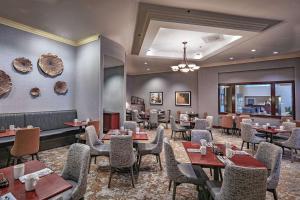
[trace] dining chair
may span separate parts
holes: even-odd
[[[300,128],[294,128],[292,131],[292,133],[288,140],[284,141],[275,141],[274,143],[282,147],[284,154],[284,148],[287,148],[291,150],[291,162],[295,161],[294,160],[294,152],[297,153],[297,150],[300,150]]]
[[[213,128],[213,121],[214,117],[212,116],[207,116],[206,119],[208,123],[208,125],[207,129],[211,134],[212,140],[213,138],[212,130]]]
[[[196,118],[195,121],[195,125],[194,129],[201,130],[207,130],[207,129],[209,126],[209,124],[207,120],[206,119],[202,119]]]
[[[87,124],[87,126],[91,126],[90,125],[94,126],[97,134],[98,138],[102,138],[103,136],[104,135],[100,135],[100,125],[99,120],[91,120],[93,121],[89,121]],[[79,135],[79,141],[84,142],[86,142],[86,134],[85,132]]]
[[[244,143],[248,144],[247,145],[247,148],[249,148],[249,144],[252,144],[253,148],[253,152],[255,149],[255,145],[260,143],[261,142],[265,141],[265,139],[256,136],[257,132],[255,129],[253,129],[251,124],[247,123],[245,123],[241,122],[241,135],[242,141],[241,150],[243,150]]]
[[[250,121],[247,120],[251,120],[250,124],[251,122],[252,124],[252,121],[250,117],[252,116],[249,115],[240,115],[235,118],[236,126],[236,127],[240,133],[241,126],[240,125],[241,121],[242,122],[246,123]]]
[[[138,153],[138,170],[140,169],[141,161],[142,161],[142,157],[146,155],[155,155],[157,160],[159,163],[160,168],[162,171],[162,166],[161,162],[160,153],[162,152],[163,142],[164,132],[164,128],[161,124],[157,129],[155,138],[154,139],[154,140],[149,143],[138,143],[137,149]]]
[[[133,168],[135,166],[136,162],[136,156],[133,149],[133,143],[132,138],[133,137],[129,136],[119,135],[121,136],[112,136],[111,139],[110,146],[111,144],[110,161],[110,173],[108,187],[109,189],[111,185],[111,181],[113,173],[118,171],[120,169],[128,169],[130,170],[131,180],[132,186],[135,187],[134,183]]]
[[[199,144],[201,139],[205,139],[208,142],[212,142],[212,140],[210,132],[207,130],[192,130],[191,133],[191,142],[196,143],[198,143]]]
[[[159,119],[159,123],[165,123],[166,128],[168,129],[168,124],[170,121],[170,116],[171,110],[166,110],[168,111],[165,111],[164,117],[161,119]]]
[[[295,127],[296,129],[296,123],[292,122],[283,122],[282,125],[284,129],[284,130],[288,131],[292,131]]]
[[[180,121],[179,122],[180,126],[190,126],[189,118],[188,114],[180,114],[180,118],[179,119]]]
[[[138,125],[136,121],[124,121],[124,125],[123,123],[124,127],[124,129],[128,129],[134,132],[135,132],[137,127],[138,127]]]
[[[169,142],[168,138],[164,138],[164,148],[166,164],[166,168],[167,174],[169,181],[169,192],[170,190],[173,182],[173,192],[172,199],[175,200],[176,194],[176,189],[178,185],[185,183],[193,184],[197,186],[198,195],[198,199],[201,199],[201,194],[204,195],[205,191],[204,192],[205,183],[208,179],[207,175],[206,174],[200,166],[194,166],[189,163],[180,163],[176,160],[173,149]]]
[[[261,162],[266,166],[268,170],[267,187],[267,191],[272,192],[273,194],[274,199],[276,200],[278,199],[276,190],[279,180],[280,176],[280,172],[282,156],[282,149],[279,147],[273,144],[265,142],[263,142],[259,144],[258,149],[254,157]]]
[[[234,122],[233,120],[233,116],[231,115],[225,115],[221,117],[221,127],[224,133],[226,129],[227,134],[228,133],[230,132],[228,131],[233,129],[233,122]]]
[[[176,133],[178,132],[182,134],[182,138],[184,139],[185,138],[185,134],[187,130],[185,127],[182,127],[176,124],[175,120],[173,116],[170,116],[170,121],[172,133],[171,134],[171,138],[174,138],[175,141]]]
[[[96,130],[94,126],[93,125],[89,125],[91,126],[86,127],[85,132],[86,130],[86,143],[90,148],[90,159],[88,173],[90,170],[92,159],[93,157],[94,159],[94,163],[95,165],[97,161],[97,157],[100,156],[109,157],[110,149],[110,145],[108,144],[103,144],[99,138],[98,138]]]
[[[149,125],[149,129],[153,129],[151,128],[156,127],[158,126],[158,112],[156,111],[150,111],[150,116],[148,124]]]
[[[20,162],[23,157],[27,155],[31,155],[33,161],[34,159],[34,155],[38,161],[39,160],[38,151],[39,153],[40,139],[40,128],[23,128],[25,129],[20,129],[16,131],[15,140],[13,145],[10,151],[7,162],[7,166],[9,166],[13,160],[13,166],[16,163]]]
[[[132,113],[132,120],[135,121],[140,127],[140,123],[141,124],[145,125],[143,124],[145,123],[144,120],[142,120],[138,112],[138,110],[133,110]]]
[[[60,197],[64,200],[70,199],[75,200],[83,199],[86,192],[87,187],[88,169],[89,162],[90,158],[90,147],[84,144],[76,143],[70,146],[66,162],[62,171],[61,177],[64,179],[73,186],[71,189],[67,190],[58,196]]]
[[[214,181],[209,179],[206,183],[211,198],[215,200],[266,200],[267,178],[267,168],[257,168],[245,167],[234,165],[226,165],[224,172],[223,182]]]
[[[280,132],[275,135],[273,136],[275,137],[273,137],[275,141],[280,142],[287,140],[288,140],[291,135],[293,129],[296,128],[296,123],[290,122],[289,122],[285,121],[287,122],[282,122],[283,130],[288,131],[286,132]]]

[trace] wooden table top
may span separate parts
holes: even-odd
[[[25,184],[23,184],[18,180],[14,180],[13,175],[13,167],[8,167],[6,168],[0,169],[0,172],[4,173],[5,177],[9,180],[9,186],[5,188],[0,188],[0,196],[10,192],[14,195],[16,199],[21,200],[41,200],[48,199],[61,193],[73,187],[72,185],[66,181],[56,173],[53,173],[40,178],[38,182],[34,191],[26,192],[25,189]],[[31,173],[43,169],[47,167],[41,162],[34,160],[35,161],[29,161],[25,163],[25,174]]]
[[[16,131],[14,130],[12,130],[6,129],[5,132],[0,132],[0,138],[5,137],[15,136],[16,135]]]
[[[65,122],[64,125],[75,127],[80,127],[85,126],[88,124],[84,121],[80,121],[76,122]]]
[[[148,134],[145,132],[139,132],[138,134],[134,132],[132,134],[132,139],[135,140],[148,140]],[[110,130],[107,134],[106,133],[102,139],[103,140],[110,140],[113,135],[112,132],[112,130]],[[121,135],[127,135],[127,133],[125,132],[120,131]]]
[[[197,153],[188,152],[187,149],[190,148],[199,149],[200,145],[195,143],[189,142],[182,142],[182,143],[189,158],[192,164],[199,165],[206,167],[216,167],[223,168],[225,167],[224,163],[221,162],[213,152],[211,147],[207,147],[207,154],[205,155],[201,155],[201,154],[197,152]],[[230,160],[236,165],[246,167],[261,167],[265,168],[265,165],[250,155],[234,155]],[[223,144],[216,144],[221,151],[225,152],[225,145]],[[237,150],[237,149],[234,145],[232,148],[233,150]]]
[[[269,128],[265,129],[261,127],[255,127],[254,125],[254,129],[256,129],[256,131],[266,133],[272,134],[275,135],[273,134],[284,133],[289,133],[289,131],[285,130],[281,130],[278,128],[279,129],[275,128]]]

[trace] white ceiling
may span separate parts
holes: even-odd
[[[169,70],[169,65],[176,64],[176,60],[140,57],[130,55],[133,38],[139,0],[50,0],[0,0],[0,16],[56,34],[74,40],[84,38],[94,34],[99,33],[119,43],[124,46],[127,52],[128,73],[135,74],[156,72]],[[185,8],[211,11],[245,16],[266,18],[282,20],[284,22],[273,27],[242,43],[228,49],[200,63],[203,64],[227,61],[229,57],[233,57],[237,60],[258,57],[271,56],[273,51],[277,51],[282,54],[298,51],[300,50],[300,0],[250,0],[246,1],[230,0],[168,0],[142,0],[142,2]],[[147,71],[144,65],[146,59],[148,63],[151,71]],[[258,49],[254,54],[250,49]]]

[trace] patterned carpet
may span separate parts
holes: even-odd
[[[164,153],[161,154],[164,169],[161,172],[154,156],[147,156],[143,157],[140,173],[135,188],[132,189],[129,174],[114,174],[112,181],[111,187],[109,190],[107,186],[109,174],[108,158],[98,157],[97,161],[97,165],[92,164],[91,171],[88,178],[88,187],[85,199],[117,199],[121,200],[136,199],[162,199],[164,200],[171,199],[172,191],[168,191],[168,181],[164,165],[165,165]],[[279,199],[286,200],[300,200],[300,160],[298,159],[293,163],[290,162],[290,157],[288,149],[284,156],[281,167],[281,175],[278,190]],[[68,147],[62,147],[41,152],[40,155],[41,160],[46,163],[47,166],[59,173],[62,169],[66,158]],[[195,186],[187,184],[183,184],[178,186],[176,199],[197,199],[197,194]],[[223,143],[226,141],[237,146],[241,145],[241,139],[236,136],[230,136],[222,134],[217,130],[213,131],[215,143]],[[183,162],[190,162],[182,146],[180,138],[174,142],[172,139],[171,143],[174,148],[178,161]],[[170,137],[170,129],[165,129],[165,136]],[[273,199],[271,194],[267,192],[267,199]],[[150,137],[154,137],[156,131],[151,131]],[[208,171],[205,172],[209,175]]]

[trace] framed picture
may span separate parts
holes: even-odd
[[[175,105],[178,106],[191,106],[191,91],[175,91]]]
[[[163,105],[163,92],[150,92],[150,105]]]

